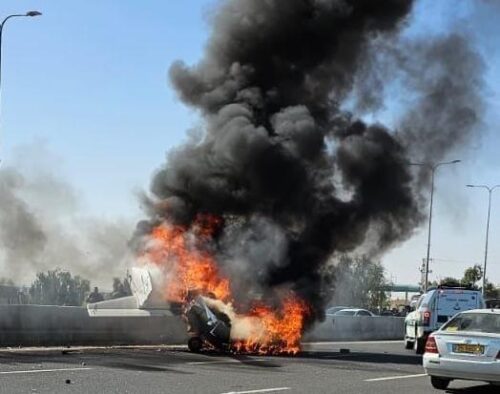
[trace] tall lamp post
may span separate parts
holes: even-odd
[[[2,35],[4,26],[7,21],[12,18],[19,17],[34,17],[42,15],[42,13],[38,11],[30,11],[24,14],[13,14],[9,15],[3,19],[3,20],[0,24],[0,100],[1,98],[1,94],[2,70],[1,72],[2,66]]]
[[[495,189],[500,187],[500,185],[489,186],[485,185],[474,185],[470,184],[466,187],[475,188],[482,188],[488,190],[488,208],[486,228],[486,237],[485,246],[484,261],[483,270],[482,287],[482,291],[483,297],[485,293],[486,281],[486,274],[487,264],[488,250],[489,232],[491,205],[492,194]]]
[[[428,225],[428,233],[427,252],[425,264],[425,273],[424,292],[426,292],[428,287],[429,264],[430,258],[431,237],[432,223],[433,204],[434,186],[435,172],[440,166],[459,163],[460,159],[447,162],[431,163],[410,163],[410,165],[419,166],[427,168],[431,170],[431,186],[430,203],[430,207]]]

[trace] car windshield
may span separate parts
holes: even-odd
[[[465,331],[470,332],[476,332],[500,334],[500,314],[482,313],[463,313],[458,315],[443,326],[442,331],[451,332]]]
[[[353,316],[355,313],[355,311],[354,311],[341,310],[334,314],[336,315],[339,316]]]
[[[362,310],[358,312],[358,315],[363,316],[371,316],[371,313],[367,311]]]

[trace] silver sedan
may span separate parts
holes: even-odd
[[[431,377],[431,383],[434,388],[445,390],[453,379],[485,381],[494,384],[500,384],[500,309],[478,309],[457,314],[437,331],[428,336],[423,359],[423,365],[426,372]]]

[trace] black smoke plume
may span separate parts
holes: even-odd
[[[260,293],[272,296],[276,289],[290,288],[310,302],[314,310],[313,319],[319,317],[330,287],[324,268],[335,253],[351,252],[369,239],[379,253],[408,238],[423,219],[421,194],[416,188],[416,177],[408,163],[411,159],[427,159],[429,141],[443,142],[432,154],[435,159],[442,157],[454,143],[466,141],[477,118],[474,91],[479,87],[467,82],[477,74],[472,60],[476,56],[460,38],[420,43],[416,48],[434,67],[422,81],[416,77],[426,66],[407,46],[398,45],[398,33],[405,24],[412,8],[412,0],[230,0],[222,2],[212,21],[213,30],[201,63],[191,67],[177,61],[169,70],[172,84],[184,102],[200,111],[204,121],[204,135],[170,152],[166,164],[154,175],[149,202],[151,220],[138,226],[138,235],[147,232],[151,225],[166,220],[189,224],[197,213],[214,213],[226,219],[215,245],[220,265],[233,279],[242,302],[249,294]],[[374,42],[391,44],[386,47],[388,69],[405,75],[405,82],[416,95],[416,104],[402,118],[400,130],[392,131],[380,124],[367,124],[353,114],[342,110],[343,103],[362,85],[374,81],[368,70],[381,62],[373,54]],[[391,76],[378,74],[380,86]],[[432,128],[428,121],[441,123],[439,129]],[[454,53],[453,46],[464,50]],[[474,99],[467,104],[466,96]]]

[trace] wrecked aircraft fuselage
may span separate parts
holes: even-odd
[[[177,320],[180,324],[182,319],[186,324],[189,337],[188,344],[189,350],[197,352],[204,348],[226,351],[230,349],[230,339],[231,323],[229,318],[226,314],[210,308],[201,295],[191,295],[190,300],[184,306],[180,303],[169,302],[165,301],[160,290],[163,286],[154,280],[153,270],[149,268],[132,268],[129,273],[132,295],[125,297],[88,304],[87,309],[90,317],[117,317],[115,318],[126,317],[166,316]]]

